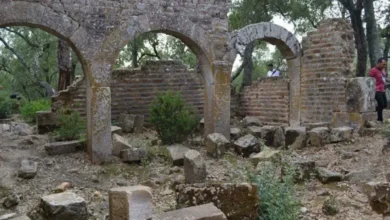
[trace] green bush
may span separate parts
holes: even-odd
[[[199,122],[199,117],[196,116],[190,109],[186,107],[184,102],[181,97],[180,93],[175,93],[171,91],[168,91],[163,93],[158,94],[151,106],[151,115],[150,122],[155,128],[160,138],[164,144],[168,144],[179,143],[185,140],[185,139],[194,129]]]
[[[8,92],[4,91],[0,91],[0,119],[4,119],[9,117],[11,114],[16,113],[18,104],[18,101],[14,99],[10,99],[9,96],[10,95]]]
[[[25,121],[29,123],[35,123],[36,121],[36,112],[41,111],[47,111],[51,109],[51,101],[47,99],[41,99],[39,100],[33,101],[24,103],[20,109],[20,112]]]
[[[85,139],[86,129],[86,124],[85,120],[81,118],[79,112],[78,112],[71,110],[65,109],[61,109],[59,113],[57,124],[58,128],[53,131],[54,135],[59,137],[60,139],[64,141],[77,140],[81,140]]]
[[[257,175],[253,175],[249,174],[250,179],[258,186],[259,192],[259,198],[261,198],[260,206],[259,208],[260,220],[294,220],[298,219],[300,208],[300,204],[296,195],[295,192],[294,182],[295,168],[286,165],[283,169],[283,176],[281,179],[278,175],[278,167],[273,164],[266,164],[259,172]]]

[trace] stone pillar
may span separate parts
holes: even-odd
[[[212,70],[213,80],[211,83],[206,83],[205,88],[205,109],[204,113],[205,117],[205,138],[208,134],[215,133],[220,133],[224,135],[227,139],[230,139],[230,90],[230,80],[231,66],[225,62],[221,61],[215,61],[212,66]]]
[[[288,74],[290,81],[289,102],[289,123],[291,127],[295,127],[300,125],[300,100],[301,70],[301,57],[298,57],[293,59],[287,60],[288,66]]]
[[[99,164],[104,162],[108,159],[112,152],[111,133],[111,102],[110,79],[111,66],[103,61],[98,61],[90,64],[92,74],[87,74],[90,76],[89,81],[87,84],[87,127],[88,149],[88,153],[92,162],[92,163]]]

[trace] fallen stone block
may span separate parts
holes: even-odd
[[[126,149],[121,151],[120,153],[120,157],[122,161],[122,162],[131,163],[136,162],[140,162],[147,157],[147,152],[145,149],[139,148],[129,148],[131,149]]]
[[[115,134],[112,137],[112,155],[120,157],[121,151],[128,149],[132,149],[132,147],[128,142],[126,139],[119,135]]]
[[[26,136],[30,134],[31,134],[31,129],[29,125],[25,123],[13,123],[12,121],[11,126],[11,132],[16,135],[22,136]]]
[[[208,135],[205,142],[206,148],[208,154],[213,157],[218,158],[222,157],[225,152],[230,148],[230,143],[224,135],[218,133],[214,133]]]
[[[259,127],[263,126],[263,124],[260,120],[259,118],[250,116],[248,116],[243,119],[243,124],[245,127],[254,126],[261,126]]]
[[[271,162],[277,163],[281,162],[281,152],[278,150],[273,150],[269,148],[264,148],[260,153],[253,155],[250,156],[250,160],[253,164],[255,167],[260,162],[270,161]]]
[[[235,149],[237,153],[242,155],[245,157],[249,157],[252,153],[256,153],[260,152],[260,143],[258,139],[254,136],[250,134],[243,137],[242,137],[235,142],[234,143]]]
[[[265,145],[268,146],[273,146],[274,139],[274,135],[277,128],[276,126],[263,126],[261,132],[261,138],[265,141]]]
[[[227,220],[225,214],[211,203],[203,205],[195,206],[178,210],[168,212],[157,215],[152,218],[152,220]]]
[[[328,170],[329,169],[319,167],[318,169],[317,167],[317,176],[321,183],[325,184],[333,182],[339,182],[343,180],[343,175],[340,173]]]
[[[11,130],[11,126],[8,124],[0,124],[0,133],[10,132]]]
[[[360,183],[369,182],[375,179],[376,173],[381,172],[377,169],[373,168],[368,168],[366,169],[354,171],[351,172],[346,175],[345,176],[345,180],[346,180],[352,183]]]
[[[272,146],[276,148],[283,147],[285,147],[285,137],[283,129],[281,127],[277,127],[274,133],[273,137]]]
[[[71,192],[62,192],[64,193],[54,194],[42,197],[41,200],[40,206],[44,212],[44,214],[47,219],[66,220],[88,220],[88,214],[87,207],[86,203],[84,199]]]
[[[294,167],[296,168],[296,172],[295,181],[298,182],[303,182],[307,180],[309,180],[317,175],[316,166],[316,165],[315,161],[302,158],[298,158],[290,164]]]
[[[190,149],[183,145],[177,144],[175,145],[174,145],[167,147],[168,151],[169,151],[170,157],[172,161],[174,166],[183,166],[184,164],[184,157],[187,152],[191,150]]]
[[[330,123],[326,122],[317,122],[315,123],[306,123],[302,124],[303,128],[304,126],[308,132],[309,131],[315,128],[325,127],[329,128],[330,127]]]
[[[329,140],[331,143],[335,143],[340,142],[349,141],[352,139],[353,135],[353,128],[344,126],[345,127],[334,128],[331,130]]]
[[[138,133],[143,131],[144,120],[144,116],[142,115],[134,115],[121,113],[119,117],[120,125],[119,125],[123,130],[124,133],[129,133],[134,132]]]
[[[285,130],[285,144],[287,148],[296,149],[301,149],[305,147],[306,143],[306,128],[304,127],[287,127]]]
[[[232,127],[234,128],[230,128],[230,133],[231,139],[235,140],[239,138],[241,136],[242,132],[240,128],[236,128]]]
[[[62,141],[64,142],[59,142],[49,143],[45,145],[45,149],[48,154],[51,155],[59,155],[64,154],[77,152],[79,150],[83,149],[85,145],[85,143],[81,141]]]
[[[329,128],[325,127],[318,127],[320,128],[315,128],[309,131],[308,134],[306,145],[306,146],[311,147],[321,147],[325,146],[326,143],[328,143],[329,135],[330,133]]]
[[[55,188],[54,191],[56,193],[61,193],[66,191],[72,188],[73,187],[71,183],[69,182],[64,182],[62,183]]]
[[[24,160],[21,161],[21,163],[20,167],[18,171],[18,175],[20,178],[27,179],[31,179],[35,177],[37,173],[38,162],[33,161],[24,159]]]
[[[385,217],[386,217],[390,216],[390,183],[376,182],[370,182],[365,186],[366,188],[365,192],[367,195],[369,199],[369,204],[373,210],[374,211],[379,214],[381,214]]]
[[[205,182],[207,175],[206,165],[200,153],[194,150],[190,150],[185,154],[184,161],[184,169],[185,179],[186,183],[201,183]]]
[[[347,103],[347,111],[355,113],[374,112],[375,110],[375,80],[370,77],[358,77],[354,78],[348,78],[346,87]]]
[[[381,130],[378,128],[361,128],[359,131],[359,135],[363,137],[372,137],[378,134],[381,134]]]
[[[121,128],[117,126],[111,126],[111,135],[117,134],[118,135],[122,136],[123,135],[123,131],[122,128]]]
[[[262,127],[256,126],[249,126],[248,129],[249,134],[251,134],[256,137],[259,138],[263,137],[261,136],[262,134]]]
[[[1,215],[0,218],[0,220],[31,220],[28,216],[24,215],[20,215],[19,213],[19,215],[15,213],[11,213],[9,214]]]
[[[257,186],[248,183],[234,184],[224,184],[202,184],[182,185],[176,186],[176,194],[177,208],[184,208],[190,206],[212,203],[224,213],[229,220],[258,219],[259,198]]]
[[[12,194],[6,197],[3,202],[3,207],[7,209],[9,209],[18,205],[19,204],[19,200],[17,196],[16,195],[12,193]]]
[[[51,131],[54,129],[55,129],[57,122],[57,114],[53,112],[49,111],[39,111],[37,112],[36,113],[36,121],[38,132],[38,134],[43,134]]]
[[[109,220],[134,220],[149,219],[152,215],[152,192],[151,188],[144,186],[132,186],[130,187],[126,187],[116,188],[110,189],[109,194]]]

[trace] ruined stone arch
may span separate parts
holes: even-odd
[[[289,123],[292,127],[300,124],[300,90],[301,68],[301,61],[302,51],[301,46],[297,38],[290,32],[278,25],[267,22],[261,22],[263,23],[252,24],[245,27],[232,33],[230,41],[230,45],[235,54],[243,54],[246,45],[254,41],[261,40],[265,41],[276,46],[287,61],[288,67],[288,74],[290,82],[289,101]]]

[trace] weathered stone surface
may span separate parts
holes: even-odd
[[[320,167],[318,168],[317,169],[317,176],[320,181],[324,184],[333,182],[337,182],[342,181],[343,177],[344,176],[340,173],[331,171],[327,169]]]
[[[139,148],[131,148],[123,150],[120,153],[120,157],[123,162],[131,163],[134,162],[140,162],[147,157],[147,152],[145,149]]]
[[[269,161],[277,163],[281,161],[281,154],[279,150],[273,150],[269,148],[264,148],[260,153],[253,155],[250,156],[250,160],[254,165],[255,166],[260,162]]]
[[[316,165],[315,161],[302,158],[297,158],[292,162],[292,166],[296,168],[297,170],[296,176],[295,178],[297,182],[302,182],[308,180],[309,180],[316,175],[317,175],[316,166]]]
[[[8,124],[0,124],[0,133],[8,132],[11,131],[11,126]]]
[[[260,143],[258,139],[254,136],[250,134],[243,137],[242,137],[235,142],[234,143],[236,152],[239,154],[241,154],[245,157],[249,157],[250,154],[260,152]]]
[[[1,215],[0,218],[0,220],[31,220],[28,216],[24,215],[19,215],[15,213],[11,213],[9,214]]]
[[[111,133],[112,135],[116,134],[122,136],[123,134],[122,128],[121,128],[117,126],[111,126]]]
[[[25,123],[13,123],[12,121],[11,126],[11,132],[16,135],[22,136],[26,136],[30,134],[31,134],[31,129],[29,125]]]
[[[258,138],[261,138],[262,131],[262,127],[256,126],[249,126],[248,129],[249,133]]]
[[[285,146],[285,137],[283,129],[280,127],[276,128],[276,129],[274,133],[274,136],[272,146],[276,148],[283,147]]]
[[[366,168],[366,169],[355,171],[353,171],[345,175],[345,180],[346,180],[352,183],[358,183],[369,182],[373,180],[376,176],[375,174],[380,171],[377,170],[379,169],[371,168]]]
[[[177,210],[164,213],[157,215],[152,218],[154,220],[207,220],[227,220],[225,214],[211,203],[208,204],[202,205],[201,205]]]
[[[205,181],[207,176],[206,164],[205,163],[200,153],[194,150],[191,150],[185,153],[184,162],[184,169],[185,179],[186,183],[201,183]]]
[[[176,191],[177,204],[178,208],[192,206],[202,204],[212,203],[224,213],[229,220],[258,219],[258,213],[259,199],[257,186],[246,183],[240,184],[204,184],[182,185],[177,186]]]
[[[275,132],[278,127],[274,126],[263,126],[261,132],[261,138],[264,139],[266,147],[267,146],[273,146],[274,142],[274,136]]]
[[[31,179],[35,177],[37,173],[38,162],[33,161],[24,159],[24,160],[21,161],[21,164],[18,172],[18,176],[21,178],[27,179]]]
[[[123,132],[128,133],[134,132],[138,133],[143,131],[144,120],[144,116],[143,115],[139,115],[125,114],[123,113],[119,115],[120,126],[123,130]]]
[[[353,133],[353,128],[344,126],[346,127],[333,128],[330,133],[329,141],[332,143],[342,142],[346,141],[350,141],[352,139]]]
[[[381,129],[377,128],[361,128],[359,131],[359,135],[363,137],[372,137],[376,135],[381,133]]]
[[[371,182],[366,185],[366,189],[365,192],[367,195],[369,199],[369,203],[371,207],[376,213],[381,214],[384,216],[388,216],[390,213],[390,183],[376,182]]]
[[[259,118],[250,116],[248,116],[244,118],[243,121],[243,125],[246,127],[254,126],[258,126],[261,127],[263,125]]]
[[[51,111],[39,111],[37,112],[36,113],[36,122],[38,130],[38,134],[43,134],[52,130],[55,128],[57,121],[57,114]]]
[[[184,157],[187,152],[191,150],[189,148],[179,144],[175,144],[177,145],[174,145],[167,147],[168,150],[174,166],[180,166],[184,165]]]
[[[50,143],[45,144],[45,148],[46,152],[50,155],[60,155],[62,154],[73,153],[81,149],[85,146],[83,142],[81,141],[66,141],[62,142],[58,142]]]
[[[287,148],[296,149],[300,149],[305,147],[306,145],[306,128],[304,127],[289,127],[285,129],[285,144]]]
[[[376,112],[358,113],[339,112],[335,112],[334,114],[333,112],[333,119],[332,119],[334,128],[335,127],[341,127],[345,126],[352,127],[354,130],[356,132],[365,127],[366,127],[367,122],[371,121],[376,120],[377,116]]]
[[[320,128],[315,128],[309,131],[308,134],[306,145],[309,147],[322,147],[328,142],[329,136],[329,129],[326,127],[318,127]]]
[[[218,158],[222,157],[225,152],[230,148],[230,141],[228,141],[226,137],[221,134],[217,133],[213,133],[208,135],[205,142],[207,153],[213,157]]]
[[[112,140],[113,147],[112,148],[112,155],[120,157],[121,151],[128,149],[132,149],[132,146],[130,145],[126,139],[119,135],[115,134],[114,133]]]
[[[239,138],[242,132],[240,128],[230,128],[230,135],[231,139],[235,140]]]
[[[374,112],[375,110],[375,80],[370,77],[357,77],[355,78],[351,78],[347,80],[346,92],[347,98],[347,111],[355,113]]]
[[[73,187],[71,183],[69,182],[64,182],[62,183],[55,188],[54,191],[56,193],[61,193],[66,191],[72,188]]]
[[[4,199],[3,204],[4,208],[9,209],[19,204],[19,200],[17,196],[16,195],[12,193],[12,194],[8,196]]]
[[[315,128],[328,127],[329,129],[330,123],[328,122],[317,122],[315,123],[304,123],[302,126],[306,128],[307,131],[309,131]]]
[[[44,214],[47,219],[66,220],[72,219],[77,220],[84,220],[88,219],[88,214],[87,207],[86,203],[84,199],[71,192],[65,192],[63,193],[55,194],[42,197],[41,200],[40,207],[44,210]]]
[[[125,187],[110,189],[109,194],[109,220],[126,220],[149,219],[152,215],[152,192],[151,188],[144,186],[133,186],[129,187]]]

